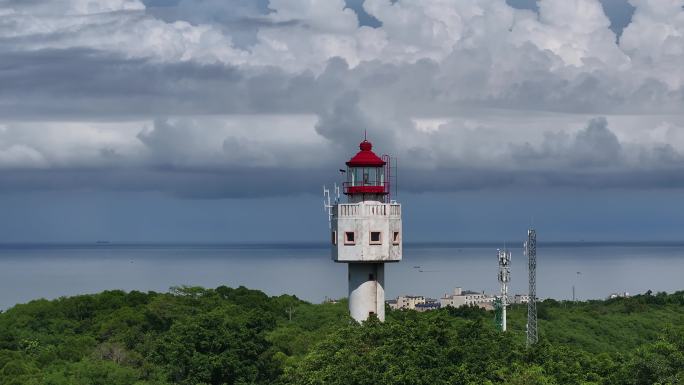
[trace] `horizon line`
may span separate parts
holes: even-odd
[[[175,246],[244,247],[265,246],[263,247],[291,246],[321,248],[326,248],[330,246],[327,242],[319,241],[242,241],[238,242],[232,241],[157,241],[151,240],[149,241],[14,241],[0,242],[0,248],[23,247],[65,247],[69,246],[88,247],[105,247],[146,246],[152,247]],[[684,246],[684,240],[646,240],[562,240],[538,241],[536,244],[549,247],[569,246]],[[503,247],[515,249],[522,248],[524,240],[488,241],[428,241],[418,241],[404,242],[404,246],[409,248],[430,246],[439,247]]]

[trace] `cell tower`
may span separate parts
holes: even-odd
[[[496,329],[500,331],[502,331],[502,303],[501,298],[497,297],[496,297],[493,304],[495,312],[495,321]]]
[[[536,231],[533,227],[528,230],[528,238],[524,245],[525,254],[528,258],[528,264],[529,286],[528,293],[529,297],[528,306],[527,329],[527,345],[529,346],[538,342],[538,338],[536,297]]]
[[[510,272],[511,252],[505,248],[503,249],[497,249],[497,254],[499,267],[498,280],[501,286],[500,299],[500,304],[498,305],[500,309],[500,317],[496,316],[499,322],[499,327],[501,331],[505,332],[507,328],[506,310],[508,303],[508,283],[510,280]]]

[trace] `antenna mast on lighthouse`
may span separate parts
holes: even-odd
[[[331,202],[331,191],[325,186],[323,186],[323,195],[324,199],[323,204],[324,210],[328,215],[329,228],[333,227],[332,226],[333,209],[334,207],[333,202]],[[340,187],[335,182],[334,187],[334,191],[335,197],[334,204],[339,203],[340,197]]]

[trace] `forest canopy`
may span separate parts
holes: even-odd
[[[539,304],[540,343],[528,348],[525,344],[526,307],[513,305],[509,313],[509,333],[495,330],[493,313],[477,308],[448,308],[424,313],[388,310],[386,323],[371,319],[360,326],[347,316],[347,302],[312,304],[288,295],[270,297],[260,291],[222,286],[215,289],[177,287],[166,293],[112,291],[51,300],[38,300],[15,306],[0,314],[0,385],[68,385],[333,384],[637,384],[676,384],[684,382],[684,292],[647,294],[601,301],[577,302],[546,300]]]

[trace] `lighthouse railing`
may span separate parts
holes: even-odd
[[[361,193],[378,194],[389,194],[390,185],[389,182],[380,182],[374,181],[365,183],[360,181],[348,182],[342,182],[342,192],[345,194]]]
[[[401,205],[397,203],[385,204],[387,203],[371,204],[345,204],[341,203],[336,205],[335,209],[333,211],[333,216],[338,217],[372,216],[401,216]]]

